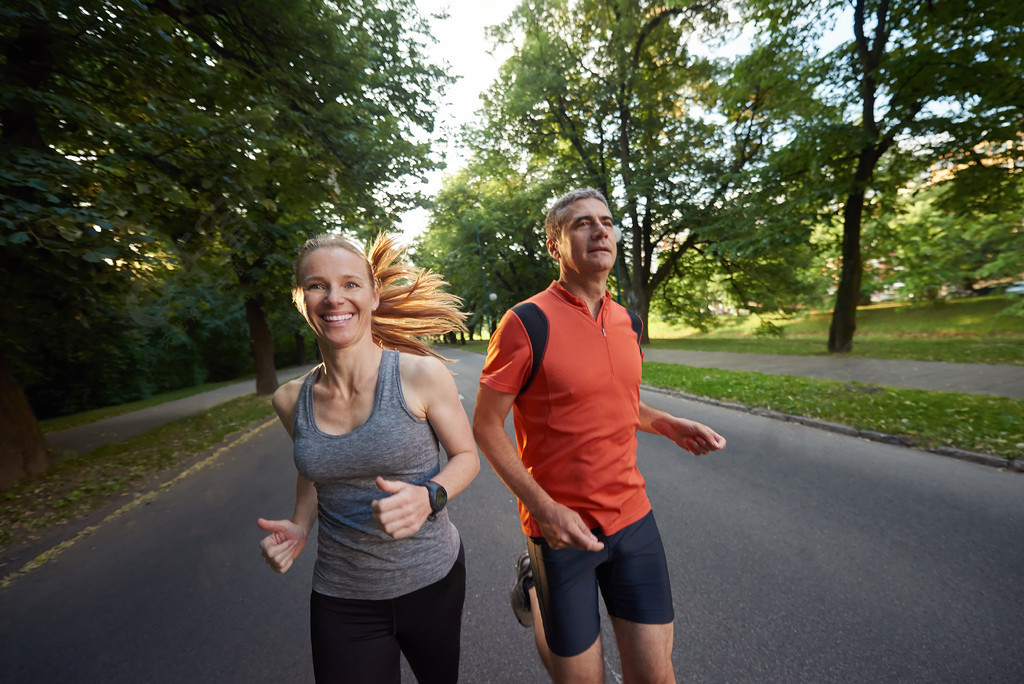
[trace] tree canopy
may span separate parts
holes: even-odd
[[[832,291],[834,312],[829,350],[843,353],[852,345],[865,261],[892,266],[892,236],[915,225],[901,216],[912,205],[906,195],[934,185],[950,187],[934,194],[934,210],[981,227],[987,264],[960,259],[961,278],[1006,277],[1020,263],[1019,252],[992,267],[992,245],[1012,249],[1021,226],[1021,159],[1024,142],[1021,31],[1009,0],[958,0],[941,4],[890,0],[751,0],[733,5],[695,1],[529,0],[492,33],[513,48],[467,137],[475,155],[469,165],[474,207],[488,207],[491,188],[513,185],[543,200],[531,218],[538,236],[546,203],[571,187],[592,186],[605,192],[620,223],[622,263],[611,278],[635,311],[705,327],[719,310],[741,308],[761,313],[784,312],[819,292]],[[447,230],[467,205],[444,205],[433,225]],[[721,47],[721,35],[731,36],[730,54],[716,58],[704,47]],[[993,163],[992,149],[1010,145],[1009,162]],[[475,216],[485,240],[500,233]],[[955,171],[940,179],[933,171],[943,164]]]
[[[813,2],[786,0],[750,0],[751,17],[759,28],[759,43],[771,52],[804,55],[780,64],[791,78],[806,85],[806,104],[793,111],[789,140],[771,160],[779,169],[779,196],[786,201],[806,202],[809,210],[834,211],[842,216],[841,271],[830,330],[829,351],[842,352],[852,348],[864,261],[862,237],[863,221],[879,218],[901,189],[942,159],[954,155],[966,169],[951,180],[960,191],[984,177],[991,187],[1005,189],[1005,197],[1020,197],[1020,177],[1015,168],[986,163],[982,143],[1021,141],[1024,130],[1024,87],[1019,76],[1024,58],[1021,25],[1009,0],[953,0],[941,3],[922,3],[904,0],[820,0]]]
[[[4,270],[0,327],[7,343],[4,357],[34,403],[53,413],[161,389],[168,376],[155,340],[186,342],[197,352],[203,336],[229,320],[246,324],[223,332],[251,350],[259,392],[268,393],[275,388],[273,336],[267,319],[287,306],[291,262],[298,246],[313,233],[340,226],[362,237],[393,225],[396,215],[420,200],[398,182],[434,168],[427,140],[434,123],[435,91],[449,80],[424,54],[430,35],[412,0],[326,3],[318,0],[286,0],[269,4],[197,0],[49,2],[14,1],[0,7],[0,86],[4,95],[0,108],[0,265]],[[67,391],[65,405],[49,405],[40,399],[80,379],[92,388],[92,396]],[[191,291],[188,308],[166,295]],[[204,302],[222,311],[200,316]],[[116,352],[126,348],[137,351],[133,359]]]

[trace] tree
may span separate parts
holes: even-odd
[[[543,226],[544,205],[551,192],[550,186],[534,185],[520,175],[505,173],[493,167],[486,171],[486,179],[470,175],[484,170],[487,164],[478,159],[469,168],[446,180],[434,203],[430,225],[413,250],[416,263],[444,275],[453,292],[463,300],[463,306],[473,314],[466,321],[470,331],[496,325],[505,310],[547,286],[557,275],[557,267],[546,250]]]
[[[852,349],[863,269],[862,227],[866,217],[877,215],[894,201],[896,190],[941,158],[955,153],[998,186],[1010,182],[1009,173],[981,165],[980,156],[972,151],[978,143],[1012,140],[1024,130],[1021,31],[1013,0],[953,0],[937,4],[897,0],[821,0],[815,3],[791,0],[750,0],[754,20],[760,21],[762,42],[771,50],[802,52],[812,57],[791,63],[791,77],[813,87],[812,100],[792,134],[785,158],[788,178],[825,188],[832,199],[819,199],[820,211],[838,208],[842,217],[842,265],[827,348],[838,354]],[[839,33],[826,31],[838,25],[848,28],[851,36],[829,51],[820,47],[824,35],[834,40]]]
[[[1020,239],[1024,223],[1024,211],[1017,207],[1000,211],[996,205],[989,211],[968,212],[952,210],[948,205],[950,195],[956,192],[951,183],[927,186],[901,196],[894,213],[883,214],[878,221],[867,225],[865,231],[866,253],[872,254],[887,276],[886,281],[902,283],[901,294],[924,299],[936,299],[942,288],[972,294],[979,282],[1016,278],[1024,271],[1024,245]]]
[[[432,128],[434,89],[448,80],[424,58],[425,26],[410,0],[332,3],[290,0],[259,7],[235,1],[173,0],[129,3],[14,0],[0,8],[0,84],[6,96],[0,105],[0,229],[0,260],[5,272],[4,295],[13,304],[0,315],[0,329],[10,344],[14,375],[29,372],[57,334],[71,340],[129,310],[164,262],[189,269],[231,263],[224,285],[245,303],[261,393],[276,388],[267,302],[288,301],[289,265],[298,245],[310,234],[343,222],[365,232],[391,224],[394,215],[417,199],[395,182],[433,167],[421,132]],[[1,385],[15,396],[18,383]]]
[[[757,269],[759,259],[779,258],[777,244],[799,244],[808,227],[797,222],[767,222],[760,220],[748,186],[773,126],[764,109],[773,106],[771,90],[739,73],[731,79],[723,64],[691,55],[687,41],[703,28],[719,25],[722,11],[717,3],[673,3],[627,0],[570,2],[545,0],[524,3],[494,35],[516,36],[515,54],[506,63],[485,104],[486,125],[473,139],[480,156],[509,155],[512,172],[535,174],[542,170],[549,172],[552,187],[592,186],[604,191],[621,223],[620,254],[623,268],[616,272],[628,306],[646,321],[654,292],[696,292],[710,273],[717,273],[735,298],[770,311],[780,306],[780,298],[792,285],[793,268]],[[667,311],[699,319],[709,303],[681,298]],[[667,287],[674,278],[684,285]]]

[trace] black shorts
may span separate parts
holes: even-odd
[[[673,622],[674,614],[666,557],[654,516],[651,511],[642,519],[607,538],[598,531],[593,532],[606,546],[599,552],[566,549],[552,550],[542,537],[530,537],[528,543],[532,572],[537,591],[547,643],[553,654],[562,657],[570,657],[585,652],[600,635],[600,618],[597,597],[599,587],[609,616],[640,624],[664,624]]]
[[[390,683],[401,684],[400,653],[404,655],[419,683],[451,684],[458,681],[461,624],[466,575],[464,550],[460,547],[458,558],[446,577],[428,586],[393,599],[375,600],[333,598],[312,591],[310,603],[310,621],[314,673],[317,682],[364,682],[368,684]]]

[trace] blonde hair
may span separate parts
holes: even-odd
[[[421,338],[466,330],[465,321],[467,314],[460,309],[462,299],[442,289],[447,284],[439,274],[423,269],[418,269],[400,259],[407,249],[394,238],[381,232],[369,247],[369,256],[351,241],[337,235],[323,234],[308,240],[300,249],[295,262],[296,284],[293,291],[293,299],[299,311],[305,315],[302,289],[298,278],[303,261],[313,252],[322,248],[342,248],[358,256],[366,263],[368,276],[379,292],[379,303],[371,318],[371,337],[379,347],[447,360],[432,350]]]

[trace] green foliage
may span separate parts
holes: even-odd
[[[979,282],[1015,278],[1024,272],[1024,243],[1021,239],[1024,217],[1019,205],[999,213],[955,212],[950,209],[950,197],[957,189],[951,184],[925,187],[900,199],[894,210],[868,225],[865,234],[866,249],[876,256],[876,269],[881,271],[880,287],[897,281],[905,284],[901,294],[917,298],[935,299],[942,289],[970,293]]]
[[[546,250],[544,228],[544,203],[551,191],[543,185],[530,186],[520,177],[494,173],[485,178],[471,177],[469,171],[447,179],[435,202],[429,228],[417,243],[414,255],[418,265],[430,268],[444,275],[453,293],[462,298],[464,308],[472,313],[466,324],[471,331],[486,328],[488,313],[494,326],[506,310],[518,302],[547,287],[557,276],[557,266]],[[491,292],[497,296],[493,302],[488,296]],[[481,170],[481,166],[474,166],[471,171]]]
[[[292,259],[298,246],[311,234],[342,225],[363,236],[393,224],[395,214],[419,200],[395,181],[433,168],[424,134],[433,129],[434,91],[450,80],[424,57],[426,30],[411,1],[333,3],[288,0],[257,6],[236,1],[170,0],[119,3],[15,0],[0,7],[0,115],[0,265],[5,275],[0,289],[5,305],[0,321],[10,361],[38,413],[48,415],[142,397],[154,391],[251,370],[248,326],[268,319],[287,321]],[[285,324],[286,339],[293,338],[293,323]]]
[[[823,224],[842,207],[841,270],[829,346],[834,351],[848,351],[852,341],[856,308],[862,297],[862,227],[865,220],[878,219],[899,202],[898,191],[940,161],[955,160],[954,192],[945,198],[961,208],[982,206],[985,213],[998,214],[1015,205],[1019,210],[1020,182],[1009,165],[993,165],[985,147],[1018,140],[1024,127],[1024,88],[1019,77],[1024,60],[1021,25],[1010,20],[1015,6],[1011,0],[958,0],[940,3],[870,0],[851,5],[843,1],[747,0],[750,16],[761,30],[754,55],[786,55],[787,59],[755,59],[751,68],[772,78],[781,69],[804,90],[805,103],[791,108],[783,126],[786,144],[770,155],[765,191]],[[978,193],[983,175],[996,191]],[[964,190],[971,194],[969,201],[951,199]]]
[[[731,79],[726,65],[693,55],[687,40],[722,28],[725,16],[717,5],[666,6],[658,2],[547,2],[522,4],[506,24],[495,29],[495,36],[515,36],[514,52],[485,101],[486,122],[469,136],[477,156],[473,176],[501,179],[514,175],[528,180],[545,176],[553,197],[575,186],[593,186],[605,192],[622,229],[621,266],[613,275],[628,304],[646,320],[652,300],[658,295],[657,315],[696,322],[707,318],[707,306],[729,300],[772,310],[784,307],[784,296],[797,288],[794,265],[807,257],[802,245],[807,227],[797,223],[769,225],[760,220],[755,201],[745,199],[748,169],[755,167],[773,127],[763,110],[774,105],[740,70]]]

